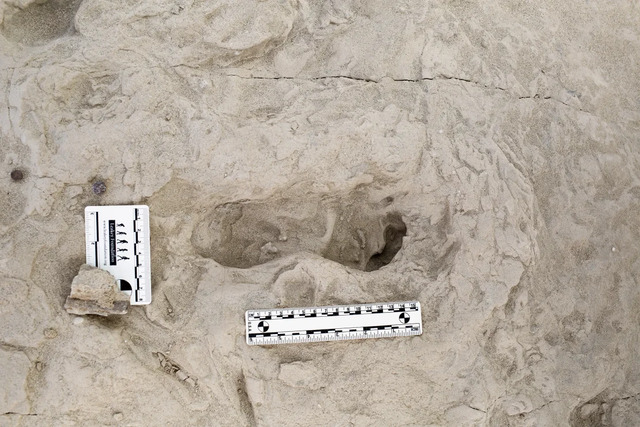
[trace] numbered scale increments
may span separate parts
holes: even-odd
[[[149,304],[151,300],[149,213],[148,207],[143,205],[123,206],[90,206],[85,208],[86,263],[109,272],[116,278],[120,289],[131,295],[131,305]]]
[[[245,313],[246,327],[246,340],[248,345],[264,345],[357,339],[422,335],[422,323],[420,302],[414,301],[410,302],[380,303],[341,306],[331,306],[261,310],[250,310]]]

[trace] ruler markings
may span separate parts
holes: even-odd
[[[87,263],[106,270],[115,276],[121,289],[131,294],[131,304],[135,305],[150,304],[151,298],[149,237],[148,206],[90,206],[85,209],[86,247],[86,257]],[[100,240],[100,234],[104,234],[105,239]]]
[[[334,306],[264,310],[250,310],[245,313],[246,327],[246,337],[248,345],[266,345],[288,343],[388,337],[418,335],[422,333],[421,307],[418,301],[377,304],[365,304],[345,306]]]

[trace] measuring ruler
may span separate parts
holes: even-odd
[[[249,310],[245,312],[246,330],[246,340],[248,345],[264,345],[357,339],[421,335],[422,329],[421,307],[419,301],[405,302],[365,304],[262,310]]]
[[[116,278],[119,288],[131,295],[131,305],[144,305],[151,303],[149,212],[148,206],[142,205],[131,206],[90,206],[85,208],[86,263],[109,272]]]

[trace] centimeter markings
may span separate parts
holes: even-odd
[[[250,310],[245,313],[247,345],[264,345],[356,339],[422,335],[421,303],[414,301],[404,302],[367,304],[262,310]]]
[[[98,267],[98,252],[99,230],[99,215],[97,211],[87,211],[85,214],[85,231],[86,253],[86,263],[91,266]]]
[[[134,241],[133,245],[134,249],[135,264],[134,271],[136,286],[134,295],[136,303],[141,304],[146,304],[150,303],[151,297],[151,292],[149,280],[150,276],[149,228],[148,208],[144,207],[136,207],[134,210],[134,218],[133,222],[134,232]]]
[[[85,211],[86,263],[108,271],[117,279],[120,289],[131,294],[131,304],[136,305],[150,304],[151,300],[149,226],[149,211],[147,206],[141,205],[126,206],[88,206]]]

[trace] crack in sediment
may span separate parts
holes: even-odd
[[[632,395],[624,397],[623,397],[616,399],[611,399],[614,400],[626,400],[635,398],[640,396],[640,393],[639,393]]]
[[[38,416],[39,414],[32,413],[22,414],[24,413],[12,412],[6,412],[1,414],[0,415],[3,416]]]
[[[507,88],[499,86],[484,84],[479,81],[465,78],[441,74],[431,77],[425,77],[414,79],[403,79],[388,77],[384,77],[379,79],[367,78],[344,75],[334,75],[311,77],[271,76],[258,76],[254,75],[246,76],[235,74],[224,73],[220,75],[228,77],[234,77],[247,80],[271,80],[275,81],[279,80],[302,81],[341,80],[348,80],[360,82],[377,84],[381,83],[385,80],[396,82],[419,83],[423,82],[454,81],[479,87],[485,89],[498,91],[509,95],[518,100],[532,100],[551,101],[556,102],[574,110],[591,114],[590,112],[581,108],[573,106],[559,99],[549,96],[544,96],[537,94],[526,96],[519,96]]]
[[[557,102],[566,106],[570,108],[580,110],[578,111],[588,112],[580,108],[575,107],[559,99],[549,96],[542,96],[539,94],[535,94],[531,96],[520,96],[519,95],[518,100],[549,100]]]
[[[464,405],[471,409],[485,414],[487,413],[487,411],[473,406],[468,404],[466,404]]]
[[[385,80],[389,80],[395,82],[403,82],[418,83],[428,81],[458,81],[464,83],[468,83],[485,88],[507,92],[507,89],[499,86],[492,86],[470,79],[440,74],[433,77],[425,77],[414,79],[403,79],[388,77],[386,76],[379,79],[359,77],[344,75],[333,75],[309,77],[275,76],[246,76],[235,74],[221,74],[228,77],[235,77],[250,80],[281,80],[304,81],[312,81],[338,79],[357,81],[369,83],[381,83]]]
[[[25,345],[12,344],[4,341],[0,341],[0,349],[7,351],[14,351],[23,352],[34,349],[34,347],[24,346]]]
[[[534,412],[542,409],[550,404],[560,402],[557,400],[553,400],[548,402],[547,402],[536,408],[534,408],[528,411],[521,412],[521,414],[530,414]]]
[[[11,94],[12,83],[14,79],[15,73],[15,68],[13,67],[6,70],[11,70],[11,75],[7,75],[7,86],[5,92],[6,103],[7,109],[7,118],[9,122],[10,127],[9,132],[13,139],[16,139],[16,134],[14,129],[15,127],[13,122],[12,113],[12,107],[10,98]]]

